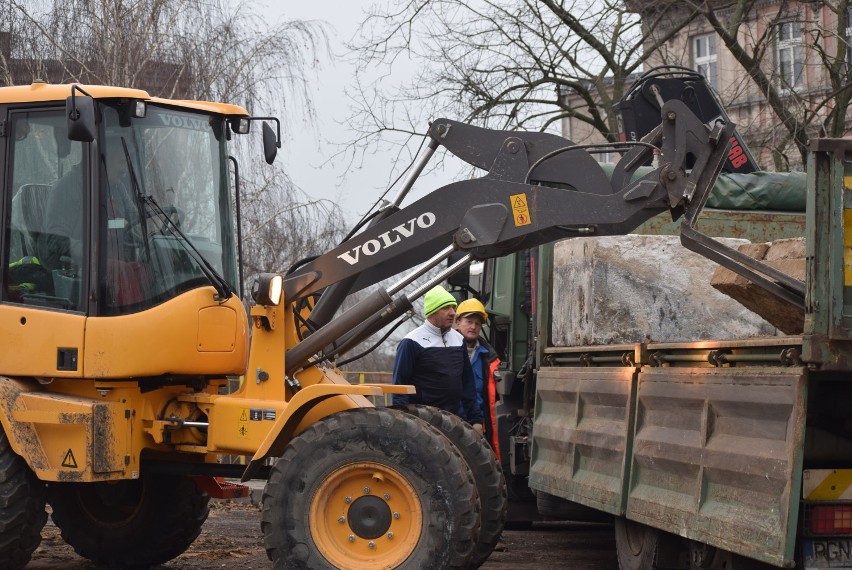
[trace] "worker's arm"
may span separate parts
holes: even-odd
[[[462,405],[464,412],[465,419],[474,426],[479,425],[479,431],[482,431],[483,416],[481,407],[477,403],[475,381],[471,364],[466,352],[466,347],[463,345],[459,348],[464,352],[463,359],[464,364],[462,376]]]
[[[396,357],[393,372],[393,384],[398,385],[412,384],[415,363],[419,347],[416,343],[409,339],[405,338],[399,344],[397,348]],[[393,405],[404,405],[410,403],[411,395],[403,394],[394,394],[392,398]]]

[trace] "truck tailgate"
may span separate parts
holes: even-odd
[[[570,368],[546,367],[539,370],[537,380],[534,431],[530,477],[530,487],[617,515],[623,513],[626,480],[625,461],[633,419],[636,368],[631,367],[593,368]]]
[[[541,368],[539,375],[530,486],[608,512],[625,514],[629,519],[778,565],[793,562],[801,480],[802,448],[805,420],[806,371],[800,367],[745,367],[741,368],[643,367],[640,372],[627,368]]]

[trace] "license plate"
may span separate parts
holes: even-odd
[[[838,539],[806,540],[804,543],[804,565],[806,570],[816,570],[826,568],[852,568],[852,538],[836,538]]]

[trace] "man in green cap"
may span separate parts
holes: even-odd
[[[423,404],[437,407],[461,416],[481,432],[483,417],[481,409],[477,406],[474,379],[463,336],[453,328],[457,303],[454,297],[441,286],[436,286],[427,292],[424,298],[424,310],[426,321],[407,335],[398,345],[393,376],[394,384],[413,384],[417,390],[415,395],[393,395],[393,405]]]

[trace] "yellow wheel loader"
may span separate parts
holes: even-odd
[[[441,119],[431,123],[428,147],[396,198],[331,251],[284,274],[263,274],[254,281],[248,311],[240,300],[239,173],[228,142],[261,124],[266,160],[271,163],[281,142],[275,119],[251,117],[243,108],[229,104],[159,99],[139,90],[93,85],[37,84],[0,88],[0,174],[2,180],[0,333],[5,353],[0,373],[0,520],[0,568],[23,568],[39,543],[47,502],[64,539],[82,556],[110,567],[148,567],[178,557],[196,538],[207,515],[210,495],[225,496],[219,477],[265,478],[262,524],[270,560],[281,568],[466,568],[483,563],[505,521],[505,490],[478,487],[503,485],[502,477],[475,476],[457,446],[415,412],[374,407],[367,397],[391,393],[419,397],[412,386],[349,384],[335,367],[336,359],[409,310],[413,300],[469,262],[576,235],[624,233],[662,210],[689,211],[692,192],[712,184],[723,161],[732,125],[705,126],[676,101],[663,107],[663,123],[626,157],[610,181],[589,153],[554,135],[492,131]],[[399,204],[439,146],[488,172],[485,177],[451,184],[406,207]],[[338,311],[348,294],[411,270],[392,285],[374,289],[345,313]],[[632,174],[657,148],[662,166],[640,179]],[[413,291],[403,290],[454,254],[458,259]],[[246,466],[218,463],[222,455],[246,456]],[[230,381],[242,377],[238,390],[228,391]]]

